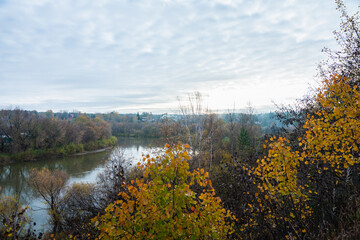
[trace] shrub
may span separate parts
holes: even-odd
[[[146,238],[165,239],[189,239],[224,239],[233,232],[233,222],[234,218],[231,213],[223,208],[220,198],[216,197],[207,173],[202,169],[198,169],[191,172],[187,161],[191,158],[180,144],[172,148],[167,144],[165,154],[156,158],[144,157],[144,164],[139,163],[139,168],[143,170],[143,178],[134,180],[130,184],[125,186],[127,189],[119,193],[121,199],[117,200],[108,206],[103,215],[92,220],[101,232],[99,239],[112,239],[115,237],[122,239],[142,239]],[[191,189],[201,190],[197,193]]]

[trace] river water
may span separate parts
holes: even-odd
[[[59,169],[68,173],[70,177],[67,185],[77,182],[81,182],[96,183],[98,174],[104,171],[105,163],[120,147],[127,160],[128,167],[134,166],[141,158],[143,154],[151,154],[152,150],[159,146],[154,139],[132,139],[120,138],[118,141],[118,146],[112,150],[78,156],[74,156],[61,158],[57,158],[32,162],[18,163],[5,166],[0,166],[0,180],[1,194],[8,196],[13,196],[18,195],[22,204],[29,206],[31,210],[29,214],[37,225],[33,227],[38,232],[48,230],[50,226],[49,223],[49,218],[44,200],[36,196],[28,185],[27,182],[30,170],[34,168],[40,169],[44,167],[51,169]]]

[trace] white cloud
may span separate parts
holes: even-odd
[[[175,101],[177,96],[196,90],[212,93],[215,85],[217,89],[223,89],[214,95],[217,100],[223,94],[223,101],[209,100],[226,106],[236,101],[240,104],[249,101],[263,105],[271,99],[285,101],[302,95],[305,88],[316,73],[316,65],[322,57],[321,50],[324,46],[334,47],[332,32],[338,27],[339,16],[334,3],[326,1],[295,0],[283,1],[238,1],[226,0],[202,1],[198,0],[176,1],[132,1],[128,0],[116,1],[47,1],[43,0],[33,1],[18,0],[4,2],[0,7],[0,63],[1,107],[12,103],[32,108],[40,107],[54,110],[67,108],[100,109],[105,106],[104,111],[111,109],[161,108]],[[269,86],[278,86],[274,91]]]

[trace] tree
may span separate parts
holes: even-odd
[[[192,158],[194,161],[198,160],[198,167],[200,168],[202,163],[201,154],[202,154],[203,140],[205,115],[202,103],[202,96],[200,92],[196,92],[188,95],[188,105],[182,105],[179,99],[179,104],[180,112],[183,118],[183,124],[186,130],[186,137],[185,141],[190,145]]]
[[[100,186],[95,184],[85,183],[74,183],[71,187],[66,190],[66,192],[61,200],[61,202],[58,206],[61,213],[62,219],[62,224],[63,230],[69,235],[71,234],[75,236],[85,236],[89,234],[96,235],[97,231],[91,223],[90,225],[90,220],[98,214],[103,212],[106,206],[104,200],[101,195],[102,193]]]
[[[57,147],[63,145],[65,141],[65,126],[64,122],[55,118],[43,118],[45,119],[41,119],[37,122],[38,128],[37,139],[37,146],[34,147],[47,148]]]
[[[118,147],[113,150],[109,160],[107,161],[104,172],[98,175],[99,196],[104,204],[104,208],[109,204],[115,200],[119,199],[118,193],[124,190],[125,176],[125,171],[129,169],[129,161],[126,157],[124,149]]]
[[[360,30],[359,26],[360,20],[359,12],[356,12],[354,15],[350,16],[347,12],[346,6],[342,0],[335,0],[337,7],[341,14],[341,22],[339,31],[334,31],[335,38],[337,42],[340,47],[340,50],[334,51],[328,48],[324,48],[324,52],[328,54],[329,57],[327,61],[321,62],[319,66],[320,73],[319,75],[324,79],[329,79],[335,75],[340,75],[348,78],[352,85],[356,84],[359,85],[360,77]]]
[[[284,233],[288,232],[300,238],[310,230],[320,232],[324,234],[329,234],[329,225],[336,230],[341,227],[344,231],[358,238],[360,228],[355,217],[346,220],[341,218],[342,214],[352,209],[355,213],[360,211],[359,205],[355,203],[360,199],[359,193],[360,187],[359,170],[360,160],[359,156],[360,150],[358,139],[360,139],[360,93],[357,86],[353,86],[348,78],[336,75],[330,79],[324,80],[321,87],[313,98],[318,107],[313,115],[308,115],[304,125],[305,133],[303,137],[298,139],[298,148],[292,149],[287,139],[282,137],[270,139],[268,146],[268,155],[257,161],[258,165],[251,171],[260,193],[265,193],[265,197],[260,204],[262,211],[257,210],[257,214],[262,215],[267,223],[274,221],[280,224],[283,220],[285,228]],[[317,227],[307,225],[310,219]]]
[[[190,158],[183,146],[179,145],[171,148],[168,144],[164,155],[153,158],[147,155],[143,160],[143,164],[139,163],[139,168],[143,170],[143,177],[132,182],[126,186],[126,190],[119,193],[120,199],[114,202],[107,207],[104,215],[93,219],[93,221],[101,232],[99,239],[111,239],[115,237],[121,239],[142,239],[146,238],[167,239],[190,239],[223,239],[233,232],[233,223],[230,222],[234,219],[230,212],[225,210],[222,206],[220,199],[214,196],[214,191],[208,178],[208,173],[205,173],[203,169],[199,169],[189,172],[189,166],[187,162]],[[194,192],[194,188],[199,189],[198,193]]]
[[[158,125],[160,130],[160,134],[164,141],[165,142],[169,143],[174,144],[178,143],[182,134],[182,127],[180,123],[169,117],[168,118],[168,114],[164,114],[166,115],[163,115],[160,121],[160,124]]]
[[[124,186],[125,180],[125,172],[130,164],[124,153],[123,149],[117,147],[111,154],[110,158],[106,163],[104,172],[98,175],[96,184],[84,183],[75,183],[70,187],[67,188],[65,193],[60,201],[59,208],[61,213],[63,230],[69,235],[80,237],[90,235],[93,237],[97,235],[98,231],[91,222],[90,220],[99,214],[104,214],[107,206],[111,203],[119,199],[118,193],[125,190]]]
[[[105,120],[98,117],[97,116],[94,120],[95,124],[97,128],[98,135],[98,139],[106,139],[111,137],[111,128],[110,124],[105,121]]]
[[[231,149],[231,154],[233,158],[236,158],[236,153],[235,155],[236,149],[236,136],[238,136],[238,131],[239,125],[237,119],[238,114],[236,113],[235,112],[235,105],[232,110],[229,109],[227,114],[226,117],[227,121],[228,121],[230,137]]]
[[[204,159],[208,159],[209,163],[209,165],[208,170],[211,175],[212,167],[212,166],[215,160],[219,160],[220,157],[216,159],[216,155],[219,155],[217,149],[219,140],[221,139],[223,130],[222,125],[223,127],[223,120],[218,117],[218,115],[208,110],[205,116],[204,125],[204,148],[203,146],[204,151],[202,152],[206,153],[206,156],[204,153]]]
[[[74,122],[79,128],[82,134],[82,142],[85,143],[93,142],[97,140],[98,140],[99,134],[98,136],[97,128],[94,122],[95,121],[92,121],[90,117],[86,115],[81,115],[77,117]]]
[[[0,239],[18,239],[24,235],[25,228],[26,224],[30,222],[30,218],[28,216],[27,211],[28,207],[22,208],[21,205],[15,198],[6,196],[0,195]]]
[[[322,50],[328,56],[327,60],[320,62],[318,68],[319,72],[318,75],[322,81],[326,79],[332,79],[334,75],[347,77],[349,83],[352,88],[355,85],[360,86],[360,33],[360,20],[359,12],[357,12],[352,16],[348,14],[346,6],[342,0],[335,0],[337,8],[341,14],[340,19],[341,21],[339,30],[333,32],[340,50],[333,50],[326,47]],[[293,147],[297,147],[298,142],[297,139],[304,136],[305,130],[303,126],[307,120],[309,115],[317,119],[316,111],[319,110],[319,106],[313,97],[317,90],[298,100],[295,106],[281,106],[277,112],[277,116],[288,129],[282,129],[282,135],[289,139]]]
[[[306,130],[306,143],[304,139],[301,144],[305,145],[307,149],[306,154],[312,156],[311,161],[321,161],[337,168],[343,167],[347,169],[355,164],[359,162],[359,156],[360,144],[358,141],[360,138],[360,95],[358,86],[351,87],[348,78],[340,76],[334,76],[330,79],[325,81],[316,98],[316,100],[321,107],[316,113],[317,117],[308,118],[304,126]]]
[[[323,85],[319,90],[315,98],[320,108],[315,112],[315,116],[309,116],[304,126],[306,132],[304,137],[299,144],[303,148],[302,155],[303,161],[307,168],[310,185],[314,192],[318,192],[322,197],[318,199],[317,204],[316,214],[322,221],[335,226],[343,225],[345,231],[355,227],[359,230],[360,226],[355,224],[349,226],[348,221],[344,222],[339,216],[345,211],[358,212],[360,209],[358,205],[354,203],[354,199],[359,199],[360,183],[359,174],[360,158],[359,160],[360,147],[359,143],[360,135],[360,95],[358,86],[354,85],[352,81],[346,77],[335,75],[331,79],[323,81]],[[325,221],[322,216],[326,216]],[[320,225],[324,228],[327,226]]]
[[[6,141],[6,148],[4,143],[2,143],[2,149],[8,152],[16,153],[18,152],[25,151],[31,144],[31,140],[35,126],[34,122],[36,118],[30,112],[17,109],[12,110],[0,110],[0,130],[1,142]]]
[[[255,182],[259,191],[255,194],[259,196],[260,205],[256,207],[250,206],[251,210],[254,215],[258,215],[263,223],[270,225],[277,224],[280,226],[274,235],[283,235],[287,238],[291,236],[302,239],[302,235],[308,230],[308,223],[304,220],[311,215],[311,210],[308,203],[309,197],[304,187],[299,180],[299,172],[302,159],[297,151],[293,153],[287,139],[282,137],[277,138],[275,137],[270,139],[268,146],[268,155],[257,161],[257,166],[251,171]]]
[[[246,129],[245,126],[242,126],[240,130],[240,133],[238,139],[238,149],[241,153],[241,155],[245,156],[248,154],[246,154],[250,149],[252,144],[251,141],[249,133]]]
[[[58,170],[51,171],[46,168],[40,170],[36,169],[32,169],[30,173],[29,184],[33,188],[34,192],[42,197],[49,206],[49,215],[51,216],[53,227],[53,232],[55,233],[61,230],[61,217],[60,212],[58,207],[61,201],[61,196],[69,176],[68,174],[62,171]]]

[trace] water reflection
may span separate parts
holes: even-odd
[[[97,175],[103,171],[107,160],[112,156],[111,153],[116,154],[117,149],[115,148],[112,153],[109,151],[85,155],[51,159],[32,162],[20,163],[13,164],[6,166],[0,166],[0,181],[1,193],[8,196],[17,196],[22,203],[29,206],[32,210],[31,215],[34,221],[37,223],[35,227],[37,231],[42,231],[47,230],[48,224],[48,216],[46,211],[46,207],[43,200],[35,196],[28,184],[27,181],[31,169],[35,168],[40,169],[44,167],[51,169],[59,169],[65,171],[70,175],[69,184],[76,182],[87,182],[92,183],[96,182]],[[124,151],[124,155],[128,161],[128,166],[135,165],[141,158],[142,153],[146,154],[150,152],[160,145],[152,139],[119,139],[119,143],[118,146]]]

